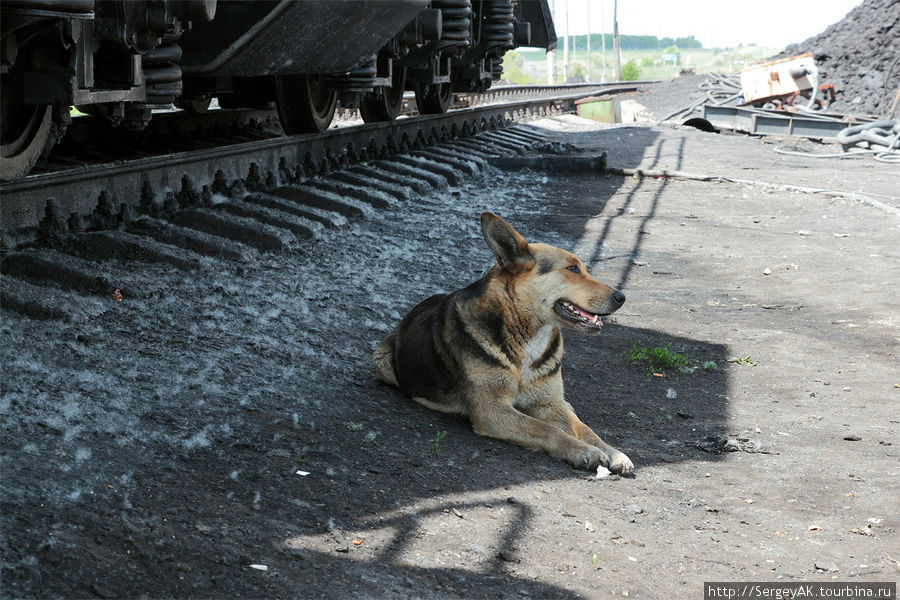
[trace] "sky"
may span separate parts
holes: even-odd
[[[755,0],[751,2],[738,2],[727,0],[618,0],[618,18],[620,34],[653,35],[660,37],[683,37],[692,35],[702,43],[704,48],[729,47],[754,43],[761,45],[780,48],[792,43],[800,42],[823,31],[831,24],[841,20],[851,9],[860,4],[862,0]],[[549,0],[554,10],[557,34],[561,36],[566,32],[566,8],[568,4],[568,24],[572,35],[586,34],[589,25],[593,33],[612,32],[613,0]]]

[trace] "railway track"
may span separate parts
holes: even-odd
[[[240,189],[258,189],[301,184],[315,177],[363,163],[413,151],[434,152],[426,148],[455,141],[462,145],[467,138],[506,128],[511,122],[574,110],[574,100],[597,93],[622,94],[636,89],[636,85],[582,85],[553,87],[535,86],[501,89],[478,100],[482,105],[458,109],[441,115],[410,116],[390,123],[343,125],[320,134],[286,136],[265,120],[264,111],[237,113],[223,111],[216,119],[205,116],[206,133],[200,133],[198,116],[180,112],[152,120],[157,125],[147,138],[129,138],[122,147],[110,142],[105,150],[88,139],[92,130],[75,122],[70,153],[60,152],[29,177],[0,184],[3,199],[0,214],[6,249],[29,242],[49,229],[59,231],[99,228],[115,214],[119,222],[141,213],[155,214],[159,206],[194,206],[202,195],[239,193]],[[462,97],[464,104],[474,100]]]
[[[3,254],[0,305],[32,317],[77,321],[105,312],[110,296],[139,296],[128,283],[128,269],[109,268],[110,261],[152,263],[189,272],[213,260],[238,260],[261,253],[280,252],[306,245],[374,211],[401,206],[410,200],[479,177],[490,162],[507,160],[547,144],[540,134],[518,121],[572,111],[576,99],[601,91],[624,94],[635,87],[607,86],[580,89],[550,98],[515,99],[489,105],[459,109],[443,115],[415,116],[384,124],[341,126],[318,135],[288,136],[271,134],[259,139],[176,152],[162,152],[116,161],[59,167],[2,185]]]

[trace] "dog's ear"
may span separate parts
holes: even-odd
[[[502,268],[511,272],[518,272],[535,266],[535,258],[530,250],[527,242],[515,229],[502,219],[493,213],[486,211],[481,214],[481,225],[484,238]]]

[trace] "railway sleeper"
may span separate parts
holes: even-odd
[[[272,190],[272,194],[301,205],[311,206],[320,209],[335,211],[348,218],[366,217],[372,208],[367,204],[354,199],[343,197],[324,191],[314,190],[301,186],[288,185]]]
[[[173,246],[145,237],[134,235],[123,231],[112,230],[92,232],[74,235],[64,243],[80,256],[101,260],[116,259],[126,261],[130,260],[149,263],[166,263],[184,270],[199,269],[202,265],[200,256],[194,252]]]
[[[525,132],[520,126],[513,126],[502,129],[502,132],[497,132],[505,136],[518,140],[519,140],[528,145],[532,145],[546,140],[539,136],[532,134],[525,133]]]
[[[526,143],[515,140],[499,133],[491,132],[485,132],[479,136],[479,138],[486,141],[491,144],[518,154],[523,154],[527,152],[530,142]]]
[[[272,208],[239,200],[232,200],[216,205],[216,208],[237,216],[250,218],[267,225],[285,229],[292,232],[299,239],[318,239],[323,228],[321,224],[287,212]]]
[[[519,125],[515,125],[506,130],[534,143],[542,143],[547,141],[546,136],[525,126]]]
[[[520,144],[525,152],[532,151],[542,143],[529,138],[523,137],[511,132],[504,132],[503,140],[510,142],[508,143]]]
[[[589,172],[604,173],[606,169],[606,152],[602,154],[586,156],[561,156],[554,154],[546,154],[538,156],[501,156],[491,159],[490,163],[499,169],[512,170],[530,169],[534,171],[546,171],[554,173],[580,173]]]
[[[399,164],[405,165],[417,169],[421,169],[444,177],[449,185],[458,186],[462,183],[463,179],[460,175],[459,170],[449,165],[436,162],[434,160],[406,155],[394,157],[394,161]]]
[[[501,126],[486,128],[478,135],[488,137],[496,137],[499,139],[505,139],[509,138],[522,139],[521,137],[515,136],[513,128],[508,126],[505,122]]]
[[[194,208],[178,212],[170,219],[174,224],[196,230],[242,243],[264,252],[273,252],[282,251],[294,238],[294,234],[287,230],[263,224],[253,219],[241,217],[207,208]]]
[[[453,143],[453,147],[463,148],[474,153],[479,156],[486,158],[502,155],[510,150],[507,148],[501,148],[497,145],[487,141],[478,142],[467,139],[465,140],[458,140]]]
[[[4,276],[35,282],[49,282],[62,288],[109,297],[117,290],[125,297],[138,297],[137,287],[124,283],[121,274],[98,274],[98,265],[72,255],[61,253],[55,250],[37,249],[14,254],[6,257],[0,265],[0,271]]]
[[[432,148],[425,149],[412,152],[409,155],[415,158],[422,159],[435,163],[448,166],[463,173],[467,176],[476,176],[486,167],[486,162],[477,158],[470,160],[469,158],[461,156],[455,156],[448,152],[439,152]]]
[[[395,198],[379,190],[374,190],[349,184],[332,181],[325,179],[318,179],[305,182],[304,186],[308,188],[334,194],[340,196],[349,196],[363,202],[370,204],[372,207],[381,209],[390,207],[396,204]]]
[[[490,160],[491,165],[506,170],[516,170],[527,169],[560,173],[594,172],[605,173],[607,155],[604,151],[601,155],[574,156],[554,155],[547,155],[508,157],[497,157]]]
[[[385,171],[394,173],[406,177],[415,178],[426,181],[431,188],[444,189],[448,187],[448,182],[446,177],[442,175],[424,168],[410,166],[391,160],[380,160],[370,164]]]
[[[495,156],[503,153],[497,153],[494,149],[486,150],[484,145],[474,144],[466,144],[461,140],[452,143],[448,150],[459,154],[463,156],[484,162]]]
[[[372,163],[352,167],[346,171],[352,174],[360,174],[364,176],[377,179],[387,184],[401,188],[411,190],[410,198],[414,195],[420,195],[428,193],[433,187],[426,181],[417,179],[413,180],[406,176],[380,168]]]
[[[111,309],[112,299],[105,300],[100,298],[58,288],[49,293],[47,285],[40,285],[12,277],[3,277],[0,281],[0,302],[4,309],[14,311],[36,319],[58,319],[67,322],[83,321],[94,318]]]
[[[412,188],[405,186],[396,185],[382,180],[359,173],[347,171],[340,171],[330,175],[333,181],[344,183],[355,187],[359,187],[370,190],[374,189],[391,196],[399,201],[409,200],[411,196]]]
[[[149,217],[144,217],[128,223],[126,227],[129,232],[138,235],[145,235],[165,244],[175,246],[207,256],[235,260],[246,260],[252,251],[249,247],[243,244],[201,231],[179,226],[162,220]]]
[[[420,156],[428,158],[435,161],[443,161],[453,165],[461,169],[471,175],[475,175],[479,172],[484,169],[487,164],[485,160],[475,156],[453,151],[451,148],[443,147],[430,147],[425,149],[412,152],[411,156]]]
[[[244,197],[244,201],[275,209],[301,217],[313,223],[328,229],[342,228],[348,225],[348,219],[336,211],[319,209],[315,207],[298,204],[267,192],[254,192]]]

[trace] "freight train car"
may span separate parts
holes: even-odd
[[[440,113],[448,110],[453,92],[481,92],[501,76],[503,53],[518,46],[553,48],[557,40],[546,0],[200,0],[4,0],[0,6],[0,77],[2,142],[1,179],[25,176],[65,133],[72,106],[103,121],[134,130],[145,128],[156,109],[174,107],[204,113],[216,98],[220,109],[275,107],[286,134],[321,132],[329,126],[337,106],[357,108],[366,123],[396,119],[406,90],[414,91],[420,113]]]

